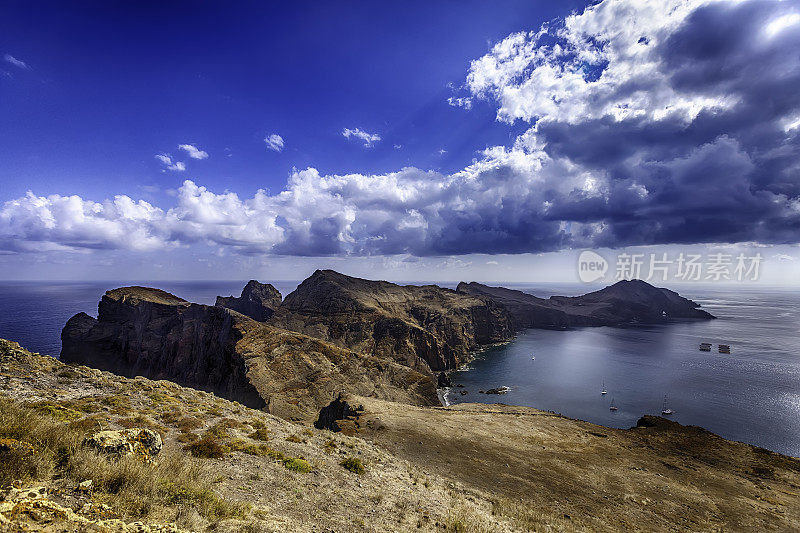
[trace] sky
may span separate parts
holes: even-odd
[[[703,0],[527,1],[487,2],[313,2],[297,3],[219,2],[4,2],[0,7],[0,279],[299,279],[324,266],[361,276],[396,280],[575,281],[580,251],[597,250],[613,265],[620,254],[729,256],[764,257],[759,282],[777,285],[800,285],[800,5],[797,1]]]

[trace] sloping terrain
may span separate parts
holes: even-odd
[[[34,417],[44,417],[68,431],[86,435],[101,428],[151,427],[163,434],[166,457],[153,467],[126,470],[121,483],[109,483],[106,472],[116,468],[104,458],[95,456],[95,492],[80,496],[76,488],[86,471],[61,471],[59,464],[73,464],[71,448],[50,471],[19,476],[21,487],[47,486],[62,504],[82,514],[100,508],[106,517],[137,520],[190,530],[241,531],[437,531],[462,532],[527,531],[794,531],[800,528],[800,460],[724,439],[696,427],[686,427],[654,417],[644,418],[641,427],[628,430],[611,429],[528,408],[466,404],[448,408],[417,407],[365,397],[344,396],[349,403],[363,407],[357,419],[342,422],[342,433],[313,429],[198,391],[164,381],[130,379],[32,354],[7,341],[0,341],[0,397],[11,399],[0,413],[26,405]],[[36,520],[37,512],[3,515],[29,530],[81,530],[62,527],[59,516],[44,524]],[[133,475],[153,480],[151,506],[137,505],[124,480]],[[164,479],[174,461],[204,471],[195,475],[197,487],[210,487],[211,493],[187,490],[178,472]],[[11,471],[0,447],[0,473]],[[31,439],[31,445],[43,457],[42,440]],[[0,439],[10,437],[0,424]]]
[[[11,438],[31,447],[39,468],[19,468],[20,457],[0,449],[0,489],[9,484],[8,475],[27,493],[49,493],[49,498],[14,501],[19,491],[0,490],[0,531],[173,531],[176,526],[184,530],[230,532],[521,531],[512,507],[497,508],[503,501],[454,481],[437,472],[423,470],[383,449],[358,438],[297,424],[210,394],[171,383],[140,378],[131,379],[79,365],[66,365],[53,358],[30,353],[11,342],[0,340],[0,423],[0,444]],[[54,433],[68,436],[74,442],[103,428],[146,427],[157,430],[165,440],[164,450],[153,465],[119,462],[82,450],[77,444],[58,450],[45,450]],[[47,431],[25,435],[7,422],[12,418],[27,420]],[[42,501],[56,504],[94,522],[89,525],[65,512],[44,513]],[[541,529],[564,521],[548,513],[536,525]],[[94,490],[83,493],[77,485],[91,479]],[[121,523],[131,524],[136,519],[156,526],[132,526],[123,530]],[[40,467],[50,453],[53,463]]]
[[[364,408],[356,420],[342,423],[345,433],[359,436],[426,470],[439,472],[455,481],[528,506],[533,514],[543,510],[561,516],[568,516],[590,530],[707,531],[796,531],[800,526],[800,461],[757,447],[724,439],[699,427],[684,426],[657,416],[642,417],[637,427],[626,430],[608,428],[534,409],[500,404],[462,404],[446,408],[415,408],[367,398],[351,398],[349,402]]]

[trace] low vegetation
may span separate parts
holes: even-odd
[[[365,472],[365,468],[362,462],[359,458],[355,457],[349,457],[340,462],[340,464],[343,468],[359,475],[363,475]]]
[[[12,400],[0,397],[0,486],[7,486],[16,481],[27,482],[32,481],[41,482],[60,477],[75,483],[91,480],[95,498],[110,505],[120,515],[133,518],[145,518],[151,515],[163,516],[167,509],[179,501],[209,520],[244,516],[247,510],[245,505],[220,498],[213,492],[207,471],[201,464],[172,447],[166,447],[154,464],[148,464],[133,456],[114,460],[81,445],[83,434],[81,430],[64,424],[60,411],[26,407]]]

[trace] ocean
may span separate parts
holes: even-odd
[[[465,369],[450,373],[453,383],[464,387],[452,387],[447,397],[450,402],[496,402],[529,406],[620,429],[633,426],[642,414],[660,414],[665,395],[673,414],[670,418],[684,424],[700,425],[729,439],[742,441],[794,456],[800,455],[800,292],[733,287],[680,286],[679,292],[719,318],[711,321],[683,321],[654,326],[581,328],[567,331],[533,330],[523,331],[510,343],[481,351]],[[60,331],[68,318],[81,310],[95,316],[99,299],[106,290],[132,282],[55,283],[51,282],[4,282],[0,286],[0,338],[13,339],[32,351],[58,356],[60,352]],[[161,288],[193,302],[212,304],[217,295],[238,295],[246,282],[142,282],[136,283]],[[505,285],[544,297],[554,294],[573,295],[588,291],[583,285]],[[296,280],[272,283],[285,295],[296,287]],[[488,395],[477,392],[502,386],[510,388],[505,395]],[[731,344],[731,355],[718,354],[716,344]],[[715,343],[712,353],[697,350],[700,342]],[[619,410],[608,410],[612,399]],[[604,384],[608,395],[599,394]]]

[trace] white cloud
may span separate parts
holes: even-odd
[[[9,54],[4,54],[4,60],[8,63],[17,67],[21,69],[31,69],[24,61],[20,60]]]
[[[203,160],[208,158],[209,154],[202,150],[191,144],[180,144],[178,148],[187,152],[188,156],[193,159]]]
[[[800,24],[800,14],[796,13],[787,13],[774,19],[767,24],[764,30],[766,35],[770,38],[775,36],[785,29],[795,25]]]
[[[174,161],[169,155],[165,154],[158,154],[154,157],[165,165],[167,170],[174,171],[185,171],[186,167],[185,163],[180,161]]]
[[[467,110],[471,110],[473,103],[473,99],[470,97],[449,97],[447,100],[448,104],[454,107],[462,107]]]
[[[266,144],[268,149],[277,152],[281,152],[284,147],[284,139],[279,135],[273,133],[263,139]]]
[[[772,39],[752,39],[776,14],[772,3],[741,2],[607,0],[537,31],[510,35],[472,64],[467,82],[470,97],[496,102],[500,121],[529,121],[529,128],[509,146],[489,146],[470,166],[451,174],[408,168],[385,174],[322,175],[314,167],[292,173],[284,190],[274,195],[259,189],[251,198],[215,192],[186,180],[163,209],[124,196],[98,203],[76,197],[28,195],[0,206],[0,250],[114,248],[164,248],[200,243],[248,254],[368,256],[402,254],[422,256],[540,252],[573,247],[620,246],[682,242],[727,242],[796,243],[800,216],[796,127],[790,127],[800,114],[798,28],[790,25]],[[381,136],[346,128],[341,134],[370,146]],[[155,156],[171,170],[184,170],[166,153]],[[737,28],[750,23],[749,30],[708,32],[709,26]],[[764,93],[782,104],[763,107]],[[139,236],[130,242],[120,236],[127,231]]]
[[[609,117],[619,120],[634,117],[652,118],[673,114],[689,120],[705,109],[725,109],[736,103],[724,94],[698,94],[676,90],[662,62],[660,45],[699,7],[713,2],[709,0],[690,0],[655,2],[643,2],[639,0],[607,0],[566,18],[562,25],[545,25],[537,31],[515,33],[495,45],[488,54],[472,62],[466,85],[474,97],[498,100],[498,118],[505,122],[542,120],[575,123],[590,119]]]
[[[368,148],[372,147],[375,143],[381,141],[380,135],[376,134],[371,134],[364,131],[358,128],[352,129],[346,128],[342,130],[342,135],[346,138],[350,138],[359,139],[364,142],[364,146]]]

